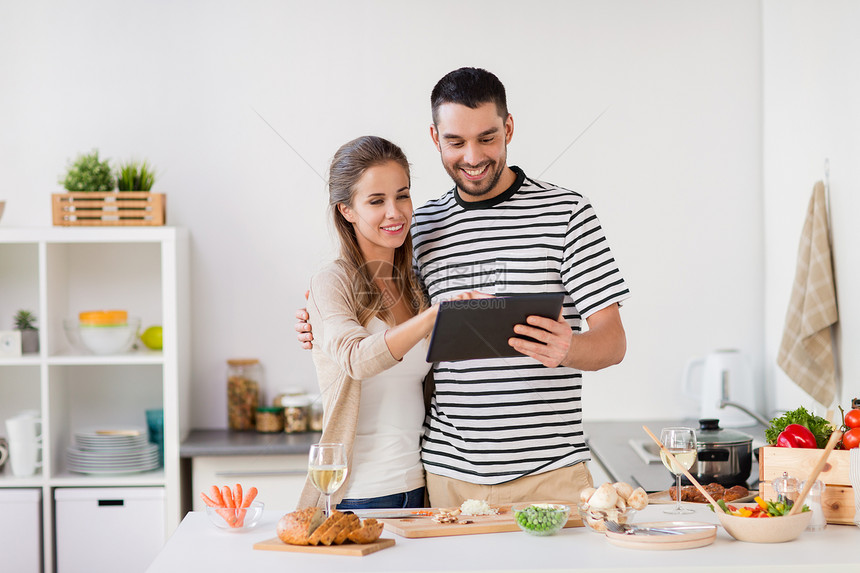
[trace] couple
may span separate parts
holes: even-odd
[[[330,205],[342,249],[338,260],[312,278],[307,310],[310,324],[298,323],[300,342],[311,343],[324,403],[325,422],[322,440],[347,444],[350,478],[332,498],[340,510],[376,507],[423,507],[425,487],[432,507],[458,506],[466,499],[481,499],[496,504],[549,499],[577,502],[580,490],[591,485],[581,421],[581,371],[599,369],[621,362],[627,347],[618,304],[630,295],[589,201],[580,194],[527,177],[521,169],[507,165],[506,148],[513,135],[513,120],[507,109],[504,87],[495,75],[479,68],[460,68],[443,77],[433,88],[431,136],[456,187],[412,213],[408,162],[398,146],[377,137],[363,137],[343,145],[333,159],[329,181]],[[426,417],[421,384],[431,367],[424,361],[426,336],[431,332],[440,300],[478,296],[474,291],[498,295],[544,292],[564,292],[563,313],[556,321],[534,316],[514,331],[541,342],[512,338],[510,344],[525,356],[433,364],[433,391]],[[320,495],[308,483],[298,506],[321,505]]]

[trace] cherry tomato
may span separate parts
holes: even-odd
[[[853,428],[843,434],[842,440],[844,448],[848,450],[858,447],[860,444],[860,428]]]
[[[845,414],[845,425],[849,428],[860,428],[860,409],[853,409]]]

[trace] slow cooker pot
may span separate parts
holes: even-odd
[[[690,469],[690,473],[703,485],[716,482],[725,487],[737,485],[746,486],[751,472],[752,458],[752,436],[736,430],[719,428],[719,419],[699,419],[700,428],[696,430],[697,444],[697,461]],[[689,483],[683,475],[682,481]]]

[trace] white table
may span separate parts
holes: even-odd
[[[518,532],[419,539],[407,539],[384,531],[383,537],[394,537],[397,545],[366,556],[332,556],[255,550],[251,547],[257,542],[275,537],[276,523],[285,511],[267,511],[258,527],[248,532],[238,533],[217,529],[202,512],[190,512],[148,569],[148,573],[270,571],[310,571],[324,573],[455,571],[460,572],[502,572],[565,571],[610,573],[635,570],[650,572],[681,571],[734,572],[746,570],[763,571],[837,571],[841,573],[860,570],[860,527],[830,525],[822,532],[805,532],[794,542],[775,544],[755,544],[736,541],[720,527],[714,543],[707,547],[675,551],[644,551],[613,546],[603,536],[585,528],[569,528],[552,537],[537,537]],[[672,519],[662,513],[667,505],[652,505],[636,515],[634,523]],[[696,504],[696,513],[683,519],[716,523],[716,516],[705,507]]]

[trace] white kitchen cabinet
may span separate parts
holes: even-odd
[[[43,464],[34,477],[14,478],[7,463],[0,475],[0,490],[15,488],[38,488],[42,490],[43,561],[47,572],[53,568],[56,533],[52,500],[56,488],[155,487],[164,489],[162,535],[165,540],[181,520],[179,443],[188,432],[190,375],[188,235],[184,229],[169,227],[54,227],[46,228],[0,228],[0,330],[10,329],[12,316],[19,309],[33,310],[40,330],[40,352],[13,358],[0,357],[0,422],[25,410],[39,411],[43,422]],[[142,473],[95,475],[69,472],[65,466],[65,451],[74,444],[74,432],[103,428],[132,427],[146,429],[145,409],[164,409],[164,468]],[[141,320],[141,326],[162,325],[164,345],[162,351],[150,351],[141,346],[126,354],[101,356],[80,354],[69,345],[63,329],[63,319],[75,319],[81,310],[124,309]],[[6,428],[0,423],[0,436]]]
[[[57,573],[143,573],[155,558],[163,545],[165,536],[165,518],[164,487],[141,487],[137,488],[57,488],[54,493],[57,531],[56,540]]]
[[[206,508],[200,497],[200,492],[208,492],[213,485],[233,487],[237,482],[246,490],[252,486],[258,489],[257,499],[265,502],[266,509],[281,510],[285,513],[296,509],[300,495],[306,479],[308,460],[307,455],[264,455],[197,456],[192,459],[193,510],[201,511]]]
[[[21,573],[40,573],[42,556],[41,545],[42,541],[41,526],[41,488],[29,488],[27,489],[0,489],[0,561],[0,570]]]

